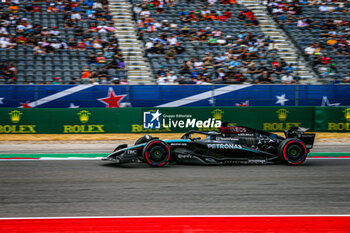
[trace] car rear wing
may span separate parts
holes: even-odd
[[[292,127],[288,130],[285,130],[284,133],[286,138],[297,138],[304,142],[304,145],[305,143],[307,149],[312,149],[314,142],[316,134],[314,133],[305,133],[308,129],[309,128],[296,127]]]

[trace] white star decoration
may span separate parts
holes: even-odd
[[[338,106],[341,104],[339,103],[335,103],[331,104],[330,101],[329,101],[327,96],[323,96],[322,101],[321,107],[322,106]]]
[[[156,112],[151,114],[153,116],[151,122],[153,122],[156,118],[158,122],[159,120],[159,116],[161,116],[161,113],[159,113],[159,109],[158,108]]]
[[[285,98],[286,96],[286,94],[282,94],[281,96],[276,96],[277,100],[275,104],[281,104],[279,105],[283,106],[286,104],[284,103],[290,100]]]
[[[4,97],[1,97],[0,100],[0,104],[3,104],[3,101]]]
[[[70,108],[78,108],[81,107],[74,104],[74,103],[70,103],[69,109]]]

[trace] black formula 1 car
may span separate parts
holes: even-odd
[[[110,154],[102,160],[114,161],[118,164],[136,162],[143,162],[154,167],[160,167],[165,165],[169,162],[174,162],[182,164],[218,165],[233,164],[274,164],[283,163],[291,165],[299,165],[303,163],[307,157],[308,153],[313,146],[315,134],[309,133],[304,133],[307,129],[299,127],[294,127],[285,132],[285,138],[276,134],[241,126],[229,126],[224,122],[220,128],[220,132],[212,132],[190,131],[184,134],[181,139],[171,140],[160,140],[149,135],[145,135],[137,140],[134,146],[130,147],[125,144],[120,145]],[[190,136],[201,134],[206,138],[194,137]]]

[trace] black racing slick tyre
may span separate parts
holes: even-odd
[[[306,159],[307,157],[307,153],[308,153],[305,145],[301,140],[293,138],[289,139],[287,139],[283,141],[282,142],[279,146],[278,151],[280,157],[283,162],[290,165],[299,165],[303,163]]]
[[[164,142],[160,140],[156,139],[149,142],[144,146],[143,151],[143,157],[146,163],[151,166],[154,167],[161,167],[165,165],[169,162],[171,155],[170,149],[168,145]]]

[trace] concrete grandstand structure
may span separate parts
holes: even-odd
[[[317,16],[318,4],[309,6],[307,1],[285,2],[246,0],[239,1],[219,0],[206,1],[202,0],[151,1],[139,0],[108,0],[55,1],[6,0],[1,3],[1,43],[0,54],[2,62],[0,84],[186,84],[239,84],[243,83],[262,84],[280,83],[284,84],[349,83],[349,31],[345,29],[349,23],[349,4],[343,4],[341,9],[323,12],[321,16]],[[320,39],[320,53],[329,54],[331,59],[321,60],[320,54],[305,55],[303,50],[313,43],[305,38],[317,39],[318,33],[326,38],[332,35],[325,35],[310,28],[301,30],[296,24],[299,18],[310,17],[315,21],[329,16],[330,18],[341,17],[345,20],[339,29],[337,44],[342,43],[341,54],[333,51],[338,49],[335,44],[330,45]],[[272,10],[286,7],[299,7],[304,11],[300,13],[288,11],[287,23],[281,24],[280,15]],[[320,72],[322,65],[326,66],[324,73]],[[315,62],[319,57],[320,63]]]

